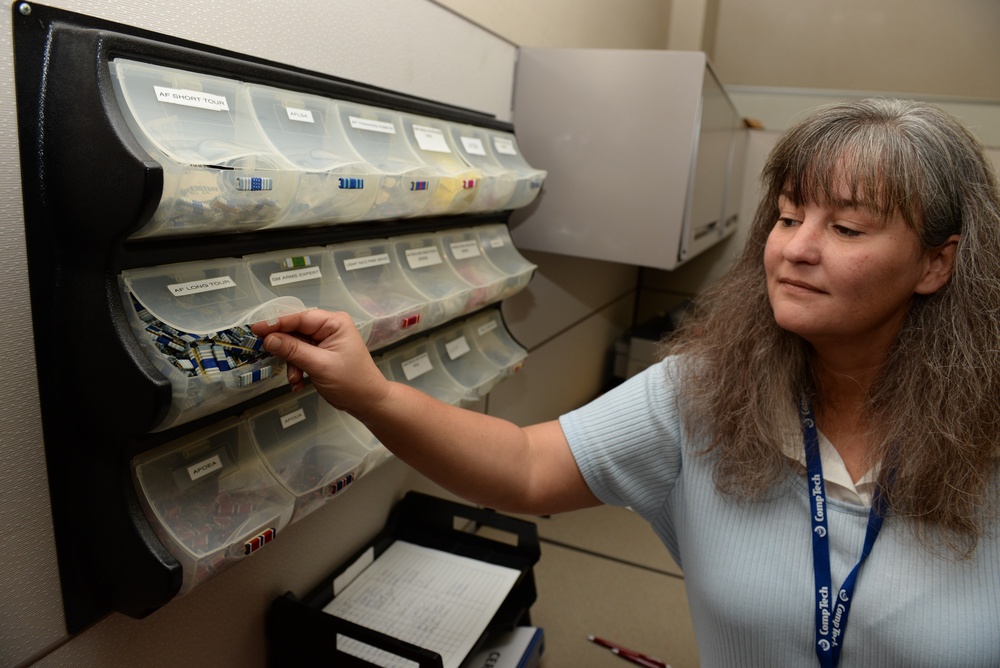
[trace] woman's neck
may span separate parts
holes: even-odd
[[[824,355],[817,350],[813,361],[819,392],[819,400],[815,409],[817,425],[838,451],[855,483],[867,472],[871,464],[869,456],[871,447],[868,418],[865,408],[868,400],[870,389],[887,355],[864,355],[852,350],[847,354],[832,355],[828,350]]]

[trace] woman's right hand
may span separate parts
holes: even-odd
[[[378,404],[389,393],[389,383],[375,365],[350,316],[345,313],[314,309],[281,317],[277,321],[259,322],[252,325],[251,330],[257,336],[264,339],[264,348],[271,354],[286,361],[288,380],[294,391],[304,388],[304,374],[308,374],[313,385],[322,397],[334,407],[356,415]]]

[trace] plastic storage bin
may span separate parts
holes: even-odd
[[[372,165],[361,159],[348,140],[341,126],[333,101],[327,98],[248,83],[246,89],[252,116],[269,147],[300,170],[298,191],[286,212],[274,226],[291,226],[336,223],[354,220],[368,213],[378,194],[382,177]]]
[[[363,340],[368,341],[371,333],[374,317],[360,306],[349,293],[340,276],[332,254],[326,247],[310,247],[250,255],[244,258],[255,279],[276,295],[293,297],[303,302],[306,307],[314,307],[330,311],[343,311],[351,315]]]
[[[454,405],[462,405],[478,400],[478,395],[461,385],[446,371],[434,347],[429,340],[425,338],[405,345],[382,356],[377,364],[387,378],[419,390],[446,403]]]
[[[268,471],[257,455],[244,421],[230,422],[207,429],[138,456],[133,461],[133,474],[140,502],[154,530],[167,549],[182,564],[183,574],[180,594],[227,568],[271,541],[290,520],[293,509],[293,498]]]
[[[438,186],[430,203],[424,211],[424,215],[458,214],[467,210],[477,197],[483,180],[483,172],[467,163],[454,146],[449,124],[445,121],[408,114],[401,114],[401,123],[407,137],[415,151],[424,163],[434,168],[439,173]]]
[[[399,112],[369,106],[338,101],[336,107],[339,119],[350,144],[361,157],[376,168],[382,176],[381,187],[370,210],[360,220],[402,218],[422,214],[432,202],[438,186],[438,172],[421,161],[405,136]]]
[[[445,252],[441,244],[440,238],[432,233],[390,238],[389,242],[396,261],[401,268],[404,275],[415,288],[430,300],[441,307],[439,315],[441,323],[465,313],[473,290],[472,286],[461,277],[445,259]],[[439,323],[428,321],[427,328]]]
[[[521,369],[527,356],[527,351],[516,342],[505,328],[499,309],[492,309],[471,317],[464,325],[466,335],[478,348],[483,354],[503,370],[502,378],[515,373]]]
[[[132,237],[175,234],[206,233],[256,229],[272,224],[285,214],[298,186],[298,171],[266,144],[251,117],[241,83],[233,80],[121,59],[111,61],[112,80],[127,122],[141,145],[163,168],[164,187],[159,205],[151,220]]]
[[[482,352],[474,339],[467,335],[465,326],[459,324],[432,335],[431,342],[445,371],[457,382],[468,390],[468,396],[483,397],[506,375],[506,369],[501,367]]]
[[[251,334],[249,324],[304,310],[304,303],[293,297],[279,297],[263,288],[252,276],[243,262],[231,259],[182,263],[122,271],[121,277],[124,305],[135,334],[149,359],[172,384],[172,403],[164,420],[156,428],[160,430],[203,416],[227,406],[241,402],[284,383],[284,362],[262,351],[262,341]]]
[[[513,196],[519,180],[518,173],[502,165],[497,159],[493,152],[490,136],[486,129],[468,125],[450,124],[449,131],[458,154],[468,163],[482,172],[483,179],[477,190],[477,196],[465,213],[474,213],[504,210]]]
[[[295,498],[295,508],[292,521],[296,521],[321,506],[332,497],[342,491],[360,475],[360,466],[372,448],[368,444],[362,443],[341,419],[342,413],[328,404],[312,387],[303,392],[261,408],[248,417],[248,424],[259,454],[271,472]]]
[[[497,300],[505,290],[509,277],[495,266],[482,251],[478,235],[474,228],[443,231],[438,233],[446,259],[455,271],[473,287],[473,292],[466,308],[467,313]]]
[[[503,289],[497,298],[498,301],[506,299],[526,287],[530,281],[537,266],[525,259],[515,247],[509,233],[507,226],[502,224],[497,224],[476,228],[482,251],[493,264],[507,276]]]
[[[547,175],[546,171],[532,167],[520,152],[515,136],[510,133],[491,130],[485,130],[490,138],[490,144],[494,154],[500,164],[515,174],[517,178],[517,184],[514,192],[506,207],[510,209],[517,209],[528,205],[537,197]]]
[[[388,240],[382,239],[336,245],[329,247],[341,279],[349,294],[373,320],[372,330],[368,342],[368,347],[373,350],[422,330],[427,322],[440,322],[441,305],[431,301],[410,284],[392,253]]]

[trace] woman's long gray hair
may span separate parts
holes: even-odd
[[[907,319],[870,393],[867,406],[873,462],[879,462],[892,513],[908,519],[924,542],[946,545],[960,556],[970,556],[993,514],[1000,457],[1000,203],[995,172],[977,139],[953,118],[931,105],[900,100],[868,99],[825,107],[787,132],[772,151],[762,172],[762,196],[744,251],[725,277],[702,295],[693,314],[664,347],[669,354],[688,354],[683,389],[686,428],[707,443],[706,451],[716,457],[716,483],[722,491],[744,499],[761,498],[788,472],[781,439],[801,438],[794,408],[797,396],[804,391],[821,404],[823,395],[812,373],[809,344],[776,326],[769,303],[763,260],[765,242],[778,217],[777,199],[783,192],[799,203],[837,201],[836,187],[845,180],[857,205],[887,218],[899,212],[927,248],[939,247],[953,234],[960,235],[950,282],[932,296],[914,296]],[[891,486],[885,475],[894,470]]]

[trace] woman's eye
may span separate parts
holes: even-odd
[[[783,227],[790,227],[797,224],[799,222],[793,218],[785,217],[780,217],[777,223]]]
[[[840,225],[835,225],[834,228],[837,233],[842,236],[848,237],[852,237],[861,236],[862,232]]]

